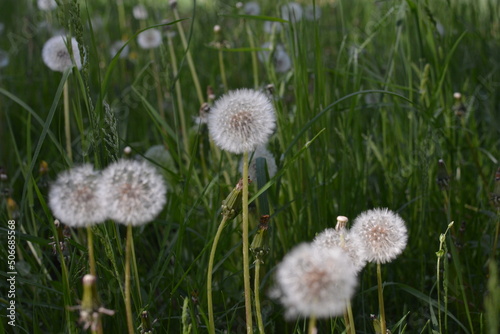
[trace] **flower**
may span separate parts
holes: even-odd
[[[377,208],[375,209],[366,211],[360,214],[355,220],[350,233],[358,234],[361,239],[365,249],[366,260],[369,262],[375,262],[384,263],[389,262],[396,258],[406,247],[408,237],[405,223],[401,217],[387,208]]]
[[[73,64],[71,57],[66,44],[67,38],[63,36],[59,35],[51,38],[46,42],[42,50],[42,58],[44,62],[51,70],[55,71],[62,72],[71,67],[76,66],[79,70],[82,66],[78,44],[75,38],[71,38],[71,45],[74,61],[75,59],[75,64]]]
[[[298,316],[314,316],[321,318],[341,315],[345,310],[347,301],[351,298],[354,293],[357,283],[355,270],[349,258],[341,248],[337,247],[326,249],[321,249],[310,244],[303,243],[297,246],[288,253],[277,267],[275,279],[277,285],[271,292],[271,296],[279,299],[286,309],[286,318],[294,318]]]
[[[97,191],[98,187],[101,182],[100,173],[96,172],[90,164],[85,164],[59,174],[56,180],[51,186],[49,193],[49,205],[55,217],[68,226],[76,227],[89,226],[106,220],[106,213],[100,196]]]
[[[162,37],[161,32],[157,29],[154,28],[143,31],[137,37],[137,41],[139,45],[142,49],[148,49],[157,48],[162,42]]]
[[[259,15],[260,13],[260,4],[254,1],[250,1],[250,2],[245,3],[243,9],[245,14],[248,15]]]
[[[321,8],[318,6],[317,5],[315,6],[311,4],[310,4],[305,7],[304,14],[305,19],[309,21],[313,21],[318,20],[321,16]]]
[[[287,4],[286,4],[281,7],[281,17],[285,20],[289,21],[293,23],[300,21],[302,17],[303,12],[302,7],[301,5],[295,2],[291,2]]]
[[[166,200],[166,187],[163,178],[152,165],[147,162],[121,159],[107,167],[102,174],[102,180],[98,191],[104,201],[104,205],[108,210],[109,217],[119,223],[136,226],[145,224],[154,219],[164,207]]]
[[[114,57],[118,52],[125,44],[125,42],[120,40],[116,41],[111,45],[109,52],[111,57]],[[123,58],[122,59],[127,57],[129,53],[129,45],[127,44],[120,53],[119,58]]]
[[[257,182],[257,166],[256,166],[258,158],[264,158],[267,166],[267,172],[270,179],[275,175],[277,170],[277,166],[274,157],[271,152],[268,151],[264,145],[259,145],[254,152],[252,156],[252,160],[250,161],[248,173],[250,179]],[[240,172],[242,173],[243,161],[241,161],[239,167]]]
[[[341,247],[349,257],[355,269],[356,273],[360,272],[366,264],[365,251],[361,240],[358,235],[348,231],[345,227],[337,229],[329,228],[324,230],[315,237],[312,244],[320,248],[327,249],[337,247]]]
[[[208,126],[209,132],[216,145],[225,150],[235,153],[249,152],[255,150],[257,146],[267,142],[275,127],[275,117],[274,108],[271,102],[264,93],[250,89],[239,89],[227,93],[217,100],[211,110],[208,116]]]
[[[148,18],[148,14],[147,10],[145,6],[141,4],[139,4],[133,7],[133,15],[135,19],[140,20],[142,19],[143,20]]]
[[[40,10],[45,11],[51,11],[57,8],[57,4],[55,0],[37,0],[37,5]]]

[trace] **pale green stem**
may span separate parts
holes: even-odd
[[[349,323],[349,329],[348,333],[355,334],[356,334],[354,320],[352,309],[352,306],[350,300],[348,300],[347,303],[347,312]]]
[[[308,334],[315,334],[317,333],[316,326],[316,320],[317,320],[315,315],[311,315],[311,317],[309,319]]]
[[[66,140],[66,149],[69,160],[72,161],[71,135],[70,126],[69,104],[69,97],[68,80],[66,80],[63,90],[63,94],[64,114],[65,134]]]
[[[133,240],[132,239],[132,225],[127,225],[126,253],[125,264],[125,303],[127,320],[128,334],[134,334],[134,328],[133,323],[130,290],[131,290],[130,283],[130,261],[132,245]]]
[[[224,87],[224,92],[227,92],[228,88],[227,80],[225,71],[225,67],[223,59],[223,51],[220,49],[219,48],[218,55],[219,63],[221,75],[222,82]]]
[[[252,61],[252,65],[254,82],[254,88],[257,89],[259,85],[258,74],[258,66],[256,50],[251,52]],[[247,32],[249,40],[250,47],[251,49],[255,49],[255,44],[252,33],[249,26],[245,22],[245,25]]]
[[[250,278],[249,249],[249,241],[248,202],[248,152],[243,152],[243,158],[242,203],[242,231],[243,265],[244,287],[245,306],[246,316],[246,326],[248,334],[253,334],[252,317],[251,292]]]
[[[255,269],[254,288],[255,302],[256,314],[259,331],[260,334],[264,334],[265,333],[264,328],[264,326],[262,318],[260,302],[260,292],[259,288],[260,284],[260,266],[261,262],[258,258],[255,263]]]
[[[153,63],[153,73],[155,84],[157,99],[158,109],[160,116],[163,121],[167,121],[165,119],[165,115],[163,107],[163,98],[160,80],[159,75],[159,67],[155,59],[155,54],[154,49],[150,49],[150,56],[151,60]]]
[[[126,30],[125,10],[124,7],[123,0],[117,0],[118,13],[120,28],[122,35]]]
[[[381,333],[385,334],[386,332],[386,321],[384,304],[383,295],[382,281],[381,272],[381,266],[380,262],[377,262],[377,272],[378,292],[379,305],[380,319],[380,325]]]
[[[186,49],[186,56],[193,80],[197,94],[199,100],[200,106],[204,103],[204,100],[202,91],[194,64],[190,51],[188,48],[186,37],[182,26],[181,22],[177,22],[177,26],[179,31],[179,35],[181,39],[184,49]],[[174,13],[175,21],[180,19],[177,9],[174,7],[173,11]]]
[[[216,249],[219,240],[227,220],[227,216],[223,216],[223,218],[219,226],[215,236],[213,242],[210,254],[207,275],[207,301],[208,305],[209,327],[209,334],[215,334],[215,326],[213,309],[212,286],[213,267]]]
[[[87,240],[89,259],[89,264],[90,274],[97,277],[96,272],[96,268],[94,252],[93,245],[93,234],[92,230],[90,226],[88,226],[87,229]]]

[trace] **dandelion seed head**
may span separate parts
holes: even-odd
[[[216,145],[229,152],[236,153],[251,152],[259,145],[265,144],[273,132],[275,125],[275,117],[274,108],[271,102],[264,93],[255,90],[247,89],[240,89],[229,92],[218,99],[212,108],[208,116],[208,126],[209,132]]]
[[[66,45],[67,38],[63,36],[59,35],[51,38],[45,43],[42,52],[42,58],[47,67],[54,71],[62,72],[69,68],[73,66],[73,63],[70,54]],[[75,38],[71,38],[71,42],[70,44],[75,62],[75,65],[79,70],[82,66],[78,44]]]
[[[258,3],[254,1],[251,1],[244,4],[243,10],[246,15],[259,15],[261,11],[259,3]]]
[[[287,319],[302,316],[307,317],[313,315],[319,318],[329,317],[342,314],[345,310],[347,301],[351,298],[354,293],[357,283],[355,270],[349,258],[341,248],[335,247],[324,249],[305,243],[299,245],[286,254],[282,261],[277,267],[275,279],[276,285],[271,292],[271,297],[278,298],[285,307]]]
[[[81,165],[59,174],[55,182],[51,185],[49,193],[49,205],[55,217],[68,226],[77,227],[89,226],[106,220],[106,212],[102,204],[102,199],[97,190],[100,183],[100,173],[96,172],[90,164]]]
[[[277,170],[277,166],[274,157],[270,151],[263,145],[259,145],[256,149],[253,154],[249,154],[252,158],[249,164],[248,174],[249,178],[253,181],[257,181],[257,158],[264,158],[267,166],[267,172],[270,179],[275,175]],[[243,167],[243,161],[240,161],[239,168],[240,173],[242,173]]]
[[[273,21],[265,21],[263,26],[264,32],[268,33],[269,34],[273,33],[273,29],[275,33],[277,33],[281,32],[282,28],[282,27],[281,23]]]
[[[102,174],[102,181],[99,188],[99,192],[108,211],[109,217],[119,223],[136,226],[145,224],[151,221],[160,213],[164,206],[166,201],[166,186],[163,178],[151,164],[143,161],[127,160],[122,159],[106,167]]]
[[[302,19],[303,11],[302,7],[299,3],[293,2],[289,2],[291,3],[286,4],[281,7],[281,17],[285,20],[289,21],[293,23],[300,21]]]
[[[145,6],[141,4],[137,4],[139,5],[134,6],[132,12],[133,10],[133,15],[135,19],[139,20],[143,20],[148,18],[148,14],[147,10]]]
[[[356,273],[360,272],[364,267],[366,263],[366,257],[364,248],[361,240],[357,234],[350,233],[347,229],[343,228],[338,229],[328,228],[323,231],[315,237],[312,243],[314,245],[321,248],[328,249],[336,247],[340,247],[344,250],[351,260]]]
[[[137,42],[139,46],[143,49],[150,49],[159,47],[162,43],[162,35],[160,31],[157,29],[154,28],[143,31],[137,37]]]
[[[365,248],[366,260],[369,262],[376,262],[385,263],[390,262],[403,252],[406,246],[408,237],[405,223],[401,217],[392,211],[385,208],[378,208],[366,211],[360,214],[355,220],[350,232],[357,234],[360,238]]]
[[[321,9],[318,5],[314,6],[311,4],[310,4],[306,6],[304,10],[304,18],[309,21],[313,21],[318,20],[321,16]]]
[[[51,11],[57,8],[57,4],[55,0],[37,0],[37,5],[39,10],[44,11]]]

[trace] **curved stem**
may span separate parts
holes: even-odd
[[[242,209],[242,232],[243,264],[244,286],[245,307],[246,315],[246,326],[248,334],[253,334],[252,317],[251,292],[249,265],[249,234],[248,211],[248,152],[243,152],[243,164]]]
[[[130,293],[131,288],[130,285],[130,261],[132,245],[133,240],[132,239],[132,225],[127,225],[126,253],[125,264],[125,302],[127,321],[127,325],[129,334],[134,334],[134,329],[132,315],[132,311]]]
[[[209,327],[209,334],[215,334],[215,326],[213,308],[212,289],[212,285],[213,267],[216,249],[223,229],[225,226],[227,220],[227,216],[223,216],[223,218],[219,226],[215,236],[213,242],[210,254],[209,262],[207,272],[207,301],[208,305]]]
[[[377,262],[377,272],[378,292],[379,305],[380,319],[380,325],[381,333],[385,334],[386,332],[386,323],[385,312],[383,296],[382,282],[381,273],[381,266],[380,262]]]
[[[255,263],[255,271],[254,286],[255,302],[256,314],[259,331],[260,334],[264,334],[265,333],[264,328],[264,326],[262,318],[260,302],[260,292],[259,288],[260,284],[260,266],[261,262],[258,258]]]

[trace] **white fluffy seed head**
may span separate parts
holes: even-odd
[[[304,18],[309,21],[314,21],[318,20],[321,16],[321,9],[318,5],[314,6],[313,4],[310,4],[306,6],[304,10]]]
[[[338,229],[328,228],[316,236],[313,241],[312,244],[318,247],[325,249],[340,247],[344,250],[351,260],[356,273],[360,272],[364,267],[366,263],[366,259],[365,251],[360,238],[357,234],[349,233],[347,229],[343,228]]]
[[[275,115],[274,108],[271,102],[264,93],[250,89],[239,89],[227,93],[217,100],[211,110],[208,116],[208,126],[209,132],[216,145],[223,149],[233,153],[251,152],[259,145],[265,144],[273,132],[275,125]]]
[[[151,221],[160,213],[164,206],[166,201],[166,186],[163,178],[151,164],[143,161],[126,160],[122,159],[108,166],[102,173],[102,181],[99,188],[99,193],[104,202],[104,206],[107,208],[109,217],[119,223],[136,226],[145,224]]]
[[[267,172],[270,179],[275,175],[277,170],[277,166],[274,157],[271,152],[267,150],[267,148],[263,145],[259,145],[256,149],[253,154],[248,155],[253,157],[249,164],[249,168],[248,172],[249,178],[253,181],[257,181],[257,158],[264,158],[266,162],[267,168]],[[243,165],[243,161],[240,161],[239,168],[240,173],[242,173]]]
[[[45,43],[42,52],[42,58],[47,67],[54,71],[62,72],[69,68],[73,66],[73,63],[70,54],[66,45],[67,37],[59,35],[51,38]],[[76,66],[79,70],[82,66],[78,44],[75,38],[71,38],[71,42],[69,46],[72,48],[72,51],[75,62],[74,66]]]
[[[154,28],[143,31],[137,37],[137,42],[139,46],[143,49],[149,49],[156,48],[162,44],[162,37],[161,32],[157,29]]]
[[[302,19],[303,11],[302,7],[299,3],[293,2],[289,2],[291,3],[285,4],[281,7],[281,17],[285,20],[289,21],[293,23],[300,21]]]
[[[100,173],[96,172],[90,164],[81,165],[59,174],[55,182],[51,185],[49,193],[49,205],[55,217],[63,223],[69,226],[76,227],[80,227],[89,226],[106,220],[106,213],[98,189],[100,182]]]
[[[402,218],[392,211],[386,208],[378,208],[366,211],[360,214],[355,220],[350,232],[358,235],[361,239],[365,249],[366,259],[369,262],[374,262],[385,263],[390,262],[398,256],[406,247],[408,238],[406,225]]]
[[[271,292],[271,296],[279,299],[286,309],[286,318],[294,318],[299,316],[308,317],[313,315],[319,318],[341,315],[345,310],[347,301],[353,296],[357,282],[355,270],[349,258],[341,248],[335,247],[324,249],[305,243],[297,246],[288,253],[277,267],[275,279],[277,285]]]
[[[243,9],[245,14],[248,15],[259,15],[261,10],[260,9],[260,4],[254,1],[250,1],[250,2],[245,3]]]
[[[39,10],[44,11],[51,11],[57,8],[57,4],[55,0],[37,0],[37,5]]]
[[[148,14],[147,10],[145,6],[141,4],[137,4],[139,5],[134,6],[132,12],[133,10],[133,15],[135,19],[139,20],[143,20],[148,18]]]

